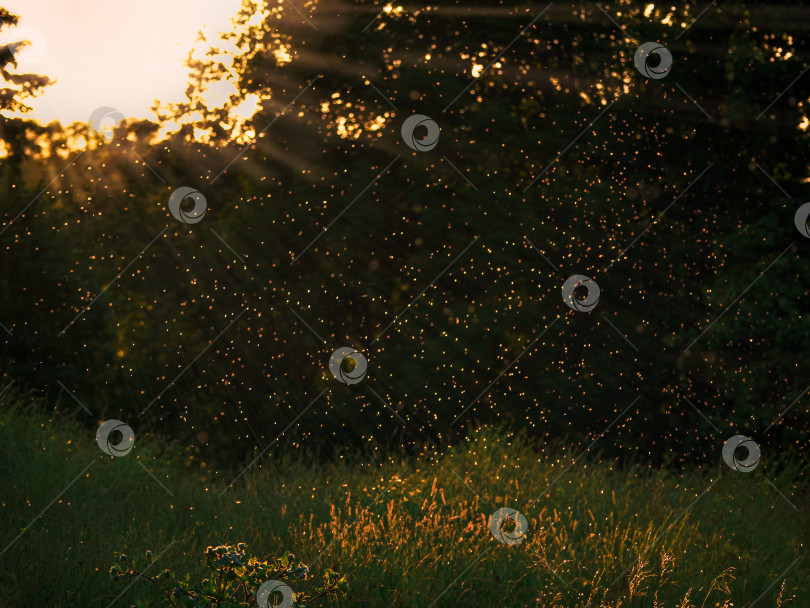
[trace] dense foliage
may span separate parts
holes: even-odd
[[[446,440],[469,424],[497,422],[586,445],[614,421],[598,448],[633,457],[718,459],[723,440],[737,433],[755,437],[767,458],[789,446],[804,449],[810,416],[803,393],[806,388],[807,284],[810,244],[792,223],[807,188],[807,77],[800,78],[808,51],[808,10],[801,6],[725,2],[711,7],[692,25],[705,3],[667,7],[630,3],[510,7],[466,0],[428,8],[325,1],[296,3],[309,22],[286,3],[246,3],[232,35],[193,60],[188,103],[159,107],[161,117],[181,125],[164,141],[149,121],[122,123],[110,142],[85,125],[39,127],[39,154],[15,152],[2,163],[0,322],[4,324],[0,357],[7,379],[49,394],[93,425],[98,417],[119,417],[136,431],[211,447],[210,458],[233,463],[277,440],[274,451],[289,441],[326,449]],[[635,49],[648,39],[665,44],[675,58],[671,73],[662,80],[645,79],[632,64]],[[572,312],[559,296],[563,280],[577,272],[595,278],[602,292],[592,313]],[[331,352],[348,345],[366,354],[369,376],[356,385],[339,384],[327,370]],[[198,189],[209,209],[201,223],[185,226],[168,214],[168,196],[181,185]],[[404,143],[399,128],[414,112],[433,118],[442,130],[437,148],[416,153]],[[203,92],[225,78],[237,91],[218,106],[205,105]],[[248,121],[233,117],[232,108],[251,95],[260,108]],[[20,142],[9,119],[3,119],[3,141]],[[88,405],[87,416],[59,383]]]

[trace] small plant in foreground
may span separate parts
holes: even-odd
[[[118,563],[111,567],[110,574],[113,582],[125,577],[137,577],[146,580],[161,590],[171,606],[181,608],[262,608],[257,601],[256,592],[265,581],[290,581],[290,586],[295,592],[291,606],[298,608],[312,608],[327,596],[348,592],[347,578],[329,569],[324,570],[321,583],[316,584],[306,565],[296,561],[293,553],[263,561],[247,555],[247,547],[243,542],[233,546],[228,545],[205,548],[204,566],[211,573],[199,583],[192,583],[189,573],[182,577],[167,568],[151,576],[145,572],[152,566],[153,557],[151,551],[147,551],[144,558],[146,565],[140,570],[131,558],[124,554],[118,556]],[[273,607],[274,603],[272,596],[265,606]],[[276,603],[282,601],[281,594],[277,593]],[[139,601],[136,606],[148,606],[144,601]]]

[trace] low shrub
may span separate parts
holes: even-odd
[[[144,557],[145,567],[139,569],[132,558],[123,553],[119,555],[118,562],[110,568],[110,575],[114,581],[129,577],[141,578],[161,590],[171,606],[178,608],[263,608],[274,606],[281,608],[311,608],[318,605],[322,599],[331,595],[342,594],[348,591],[347,578],[330,569],[323,570],[320,584],[313,584],[315,579],[304,562],[297,562],[294,554],[290,553],[264,561],[248,556],[246,544],[240,543],[235,546],[227,545],[206,548],[204,555],[204,564],[211,575],[198,582],[191,581],[191,575],[180,576],[168,568],[154,575],[147,574],[153,563],[153,553],[147,550]],[[304,591],[296,592],[283,581],[293,582],[297,585],[303,581]],[[147,602],[139,600],[133,606],[141,608],[148,606]],[[272,596],[280,596],[277,602],[272,601]]]

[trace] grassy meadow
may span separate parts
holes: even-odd
[[[155,566],[201,577],[201,559],[206,545],[246,543],[251,553],[264,558],[291,551],[317,575],[324,566],[349,575],[350,593],[327,600],[323,605],[372,608],[529,607],[766,607],[810,605],[810,575],[801,552],[807,541],[807,512],[799,513],[787,502],[807,502],[807,486],[795,482],[801,470],[793,463],[775,471],[764,464],[750,474],[736,473],[721,463],[680,473],[637,466],[620,469],[590,452],[570,467],[580,448],[535,445],[498,429],[477,429],[470,440],[435,455],[337,458],[320,464],[289,450],[263,456],[229,488],[242,466],[217,471],[192,452],[144,437],[126,457],[109,458],[96,447],[94,434],[75,422],[32,407],[6,404],[0,411],[0,467],[2,471],[0,606],[129,606],[139,598],[152,606],[168,605],[158,591],[143,581],[111,581],[108,571],[121,551],[137,558],[150,549],[156,556]],[[520,544],[500,544],[488,530],[489,514],[504,506],[516,508],[528,519],[528,532]]]

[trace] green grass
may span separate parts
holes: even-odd
[[[340,459],[319,465],[290,450],[280,457],[265,455],[220,496],[240,468],[216,473],[190,451],[161,448],[159,441],[136,438],[136,447],[127,457],[109,458],[95,444],[94,432],[39,411],[6,405],[0,411],[0,467],[3,483],[0,523],[0,607],[49,606],[129,606],[137,597],[161,605],[159,593],[140,580],[118,597],[130,582],[112,582],[107,572],[120,551],[138,557],[150,548],[157,557],[156,567],[200,575],[203,550],[210,544],[245,542],[253,555],[276,556],[290,550],[316,572],[327,566],[349,575],[350,595],[331,601],[334,606],[369,607],[630,607],[747,606],[752,601],[757,608],[810,605],[810,575],[806,558],[796,562],[807,539],[807,485],[796,483],[800,472],[796,463],[777,467],[765,461],[751,474],[736,473],[720,462],[707,468],[680,472],[636,467],[624,471],[590,453],[569,468],[573,454],[559,447],[538,448],[520,437],[491,429],[475,431],[471,440],[438,456],[380,458],[376,463]],[[487,527],[490,514],[502,505],[516,508],[528,518],[528,532],[522,544],[508,545],[496,541]],[[769,485],[766,477],[802,511],[798,512]]]

